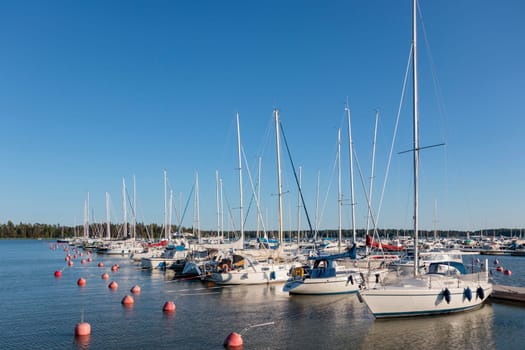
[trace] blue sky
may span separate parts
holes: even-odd
[[[278,108],[295,166],[302,166],[302,185],[309,215],[313,223],[317,202],[319,227],[337,229],[337,128],[342,128],[342,162],[343,228],[350,228],[348,142],[344,101],[350,102],[354,143],[366,188],[370,182],[375,110],[380,111],[372,205],[377,215],[411,42],[411,1],[358,1],[13,1],[0,3],[0,119],[3,131],[0,140],[0,222],[33,222],[69,225],[82,224],[84,201],[89,191],[92,216],[98,221],[105,221],[105,193],[110,192],[112,222],[121,222],[121,184],[124,177],[131,194],[133,175],[137,179],[137,221],[162,223],[164,203],[163,169],[167,170],[177,212],[184,206],[198,173],[200,229],[217,229],[215,171],[222,177],[225,229],[239,226],[239,196],[235,113],[239,112],[242,143],[252,177],[256,180],[259,156],[261,160],[261,205],[267,228],[277,227],[277,189],[273,108]],[[444,142],[447,146],[422,151],[420,175],[420,228],[472,230],[501,227],[519,228],[525,226],[524,146],[525,114],[522,103],[525,92],[525,4],[521,1],[420,1],[422,19],[419,36],[420,108],[421,146]],[[412,162],[410,154],[397,154],[412,147],[411,89],[406,90],[392,161],[377,225],[399,230],[412,227]],[[289,160],[283,150],[284,228],[297,230],[297,192]],[[365,228],[367,207],[357,169],[355,177],[357,227]],[[243,190],[246,213],[252,193],[246,171]],[[183,224],[193,225],[193,198]],[[255,228],[255,209],[248,212],[247,229]],[[320,195],[316,201],[318,173]],[[306,229],[304,213],[300,225]],[[228,211],[235,220],[229,224]]]

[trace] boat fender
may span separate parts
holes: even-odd
[[[375,283],[379,283],[379,275],[380,277],[379,273],[376,273],[375,276],[376,278]]]
[[[353,285],[354,285],[354,283],[353,276],[351,275],[349,275],[347,281],[347,286],[349,282],[350,283]]]
[[[464,289],[464,297],[470,302],[472,298],[472,292],[470,288],[468,287]]]
[[[451,299],[451,293],[449,289],[447,288],[445,288],[442,292],[444,298],[448,305],[450,303]]]
[[[276,279],[276,275],[275,271],[271,271],[270,274],[270,280],[274,280]]]
[[[480,285],[477,289],[476,293],[477,297],[479,297],[482,301],[484,298],[485,297],[483,288]]]

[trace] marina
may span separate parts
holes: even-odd
[[[129,258],[92,254],[92,262],[81,264],[79,255],[72,266],[67,266],[64,250],[51,250],[49,246],[57,243],[34,240],[2,240],[0,244],[0,258],[4,268],[0,273],[3,283],[0,289],[0,302],[3,311],[0,315],[0,328],[10,330],[3,333],[0,343],[1,349],[39,349],[44,348],[77,349],[132,349],[147,348],[170,349],[223,349],[223,342],[231,332],[242,334],[245,349],[292,349],[296,348],[365,349],[388,349],[395,347],[437,349],[448,348],[479,349],[520,349],[520,333],[525,326],[525,308],[517,303],[500,302],[491,298],[480,309],[452,315],[377,321],[356,294],[313,296],[292,296],[283,291],[283,283],[252,285],[223,286],[195,279],[176,279],[171,270],[143,270]],[[525,286],[525,259],[521,257],[498,257],[499,264],[513,270],[513,275],[505,275],[491,268],[492,279],[496,285]],[[74,337],[74,328],[82,320],[91,324],[91,335],[85,338]],[[177,310],[170,315],[162,311],[166,301],[173,301]],[[134,304],[129,308],[120,303],[126,295],[134,296]],[[132,294],[130,290],[136,285],[140,286],[140,294]],[[112,280],[118,283],[118,289],[107,288]],[[84,278],[86,283],[82,288],[77,285],[78,278]],[[60,279],[53,276],[56,270],[63,271]],[[116,263],[120,266],[117,272],[111,269]],[[103,273],[110,275],[107,280],[100,278]]]

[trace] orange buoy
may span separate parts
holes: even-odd
[[[224,341],[223,345],[228,348],[233,347],[240,347],[243,345],[243,341],[241,335],[235,332],[231,332]]]
[[[109,274],[105,273],[104,272],[101,276],[101,278],[105,280],[109,278]]]
[[[176,310],[176,306],[174,302],[172,301],[166,301],[163,307],[163,311],[166,312],[174,312]]]
[[[85,286],[86,284],[86,280],[83,278],[79,278],[77,281],[77,285],[80,286]]]
[[[75,335],[78,336],[85,336],[90,335],[91,331],[91,327],[89,323],[85,322],[81,322],[81,323],[76,324],[75,329]]]
[[[104,267],[104,264],[101,262],[99,262],[98,265],[98,267]]]
[[[113,289],[113,290],[118,288],[118,286],[117,282],[113,281],[107,286],[111,289]]]
[[[128,295],[127,295],[122,299],[121,303],[126,306],[129,306],[134,304],[134,300],[132,296]]]
[[[507,269],[504,271],[504,275],[511,275],[512,274],[511,270]]]
[[[499,266],[495,269],[499,272],[502,272],[503,271],[503,267],[501,266]]]
[[[58,278],[62,276],[62,271],[58,270],[54,272],[54,276]]]
[[[141,289],[139,285],[135,285],[131,288],[130,292],[135,294],[139,294],[141,291]]]

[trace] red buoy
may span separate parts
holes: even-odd
[[[511,275],[512,274],[511,270],[507,269],[504,271],[504,275]]]
[[[134,304],[134,300],[132,296],[128,295],[127,295],[122,299],[121,303],[126,306],[130,306]]]
[[[118,266],[117,265],[113,265],[111,269],[113,271],[117,271],[118,270]]]
[[[79,278],[77,281],[77,285],[80,286],[85,286],[86,284],[86,280],[83,278]]]
[[[81,259],[81,264],[85,264],[86,262],[86,260],[85,259]]]
[[[166,312],[174,312],[176,310],[176,306],[174,302],[172,301],[166,301],[163,307],[163,311]]]
[[[73,266],[74,264],[72,260],[68,261],[68,266]]]
[[[101,276],[101,278],[105,280],[109,278],[109,274],[105,273],[104,272]]]
[[[99,262],[98,265],[99,268],[104,267],[104,264],[101,262]]]
[[[60,278],[62,275],[62,271],[58,270],[54,272],[54,276],[57,278]]]
[[[131,288],[130,292],[135,294],[139,294],[141,291],[141,289],[139,285],[135,285]]]
[[[235,347],[240,347],[243,345],[243,341],[241,335],[235,332],[231,332],[224,341],[223,345],[228,348]]]
[[[92,258],[90,256],[87,260],[87,262],[92,262]]]
[[[503,267],[501,266],[499,266],[495,269],[499,272],[502,272],[503,271]]]
[[[90,335],[91,331],[91,327],[89,323],[85,322],[81,322],[81,323],[76,324],[75,331],[75,335],[78,336],[85,336]]]
[[[118,288],[118,286],[117,282],[113,281],[107,286],[111,289],[113,289],[113,290]]]

